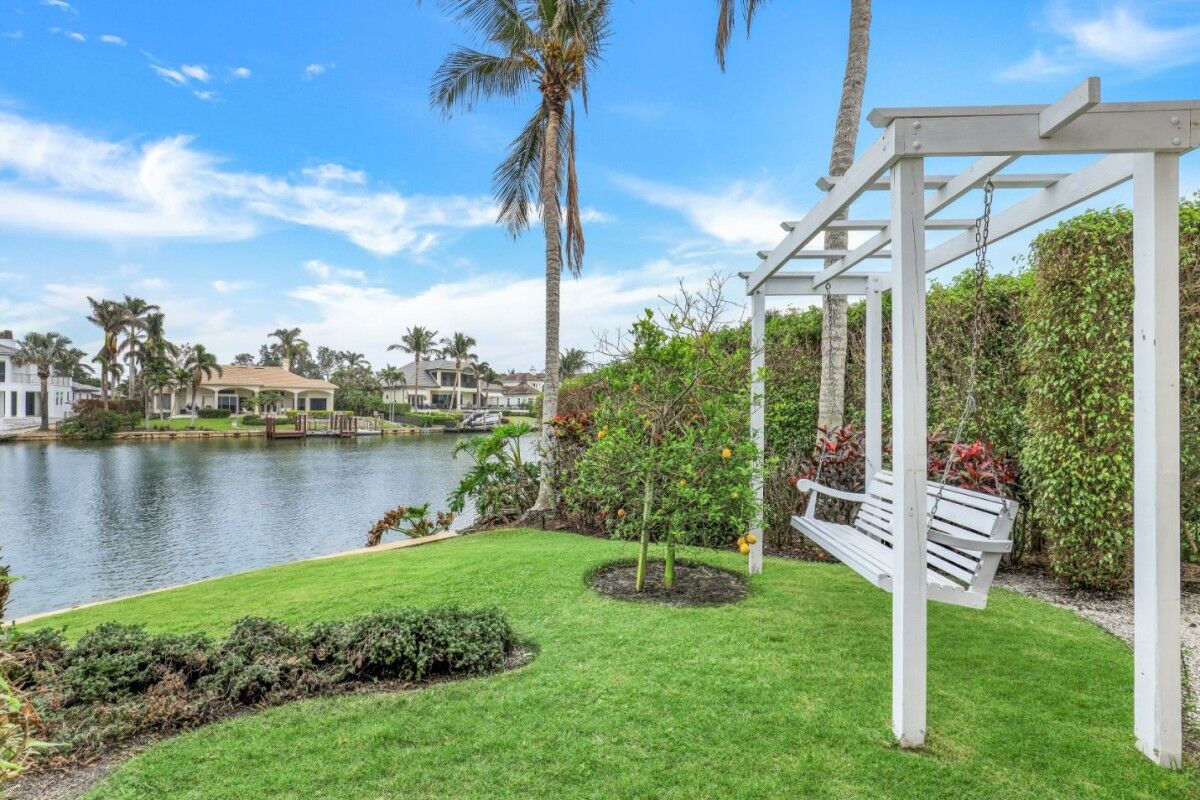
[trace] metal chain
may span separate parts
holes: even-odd
[[[931,521],[934,517],[955,461],[966,423],[977,408],[976,389],[977,369],[981,353],[986,307],[986,283],[988,270],[987,253],[989,241],[989,228],[994,188],[990,175],[984,185],[983,213],[976,221],[975,229],[974,304],[974,314],[972,326],[971,355],[963,410],[958,422],[929,516]],[[1002,488],[994,467],[992,475],[998,497],[1002,494]]]

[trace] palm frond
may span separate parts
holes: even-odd
[[[715,52],[718,63],[722,72],[726,67],[726,52],[736,25],[734,0],[718,0],[718,15],[715,46]],[[745,21],[747,38],[749,37],[753,19],[760,5],[765,4],[766,0],[742,0],[741,5],[743,17]]]
[[[516,236],[528,227],[530,218],[530,209],[535,203],[539,193],[539,181],[545,132],[546,116],[544,108],[539,106],[522,131],[510,145],[506,157],[495,169],[492,180],[493,190],[499,204],[497,221],[501,223],[511,235]]]
[[[565,225],[567,268],[577,278],[581,273],[585,246],[580,207],[578,179],[576,170],[575,121],[575,111],[572,103],[567,120],[566,152],[567,180]]]
[[[533,25],[536,21],[535,13],[531,10],[522,11],[517,0],[441,0],[440,6],[458,21],[463,22],[485,40],[500,44],[511,50],[525,50],[534,46],[537,36]]]
[[[431,90],[431,104],[449,117],[457,110],[471,111],[478,101],[485,97],[514,97],[531,84],[536,64],[522,52],[505,55],[497,55],[468,48],[458,48],[449,54],[435,73]]]

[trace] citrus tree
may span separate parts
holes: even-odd
[[[745,339],[723,325],[732,304],[723,297],[723,280],[713,278],[701,291],[683,291],[660,312],[647,310],[626,335],[600,342],[600,352],[611,358],[609,390],[596,409],[592,429],[595,441],[579,459],[577,476],[569,490],[575,504],[600,508],[613,535],[638,539],[637,591],[644,591],[650,540],[655,538],[665,545],[664,589],[673,590],[676,546],[679,542],[715,545],[736,542],[759,511],[750,488],[756,452],[749,430],[748,348]]]

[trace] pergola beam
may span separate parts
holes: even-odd
[[[826,260],[834,258],[845,258],[853,251],[841,250],[835,250],[819,249],[817,250],[800,250],[790,256],[788,260],[802,260],[806,259],[815,260]],[[890,254],[886,251],[881,251],[865,257],[869,258],[890,258]],[[763,250],[756,252],[760,259],[767,259],[770,255],[770,251]]]
[[[1006,173],[993,176],[993,183],[998,188],[1014,189],[1045,188],[1066,177],[1070,173]],[[923,184],[926,189],[940,189],[956,176],[943,174],[941,175],[928,175]],[[891,180],[889,176],[884,176],[867,185],[866,190],[883,191],[890,189]],[[843,179],[833,176],[826,176],[817,180],[816,187],[826,191]]]
[[[1047,138],[1052,136],[1082,114],[1100,103],[1100,78],[1090,76],[1057,101],[1039,113],[1039,133],[1042,138]]]
[[[817,296],[829,293],[841,295],[862,296],[868,295],[873,279],[882,290],[886,290],[890,284],[890,273],[879,273],[873,272],[841,276],[820,286],[813,285],[817,273],[778,273],[767,280],[760,289],[767,296],[801,296],[806,295]]]
[[[786,235],[783,240],[753,272],[747,282],[747,293],[754,293],[767,279],[776,272],[798,251],[823,230],[826,224],[864,192],[864,187],[889,169],[897,160],[894,128],[888,128],[877,140],[864,151],[845,174],[845,180],[826,193],[800,224]]]
[[[1105,157],[1064,179],[1054,186],[1030,196],[993,216],[989,226],[989,242],[995,242],[1090,198],[1129,179],[1133,175],[1134,155],[1118,154]],[[974,251],[976,244],[973,232],[965,232],[931,249],[926,260],[926,268],[931,271]]]
[[[826,230],[881,230],[887,227],[889,221],[885,219],[848,219],[844,220],[831,220],[826,226]],[[960,230],[974,228],[977,222],[975,218],[966,218],[958,219],[949,218],[926,220],[926,230]],[[781,223],[781,227],[786,231],[791,230],[799,223],[795,221],[786,221]]]

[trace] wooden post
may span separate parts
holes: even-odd
[[[1177,153],[1149,153],[1136,156],[1134,175],[1134,606],[1134,726],[1139,749],[1160,767],[1179,767],[1182,759],[1180,556],[1179,239],[1179,181]]]
[[[926,515],[927,430],[926,407],[926,313],[924,171],[923,159],[910,157],[900,160],[893,169],[891,195],[892,267],[892,402],[893,430],[892,461],[894,477],[892,639],[893,662],[892,729],[902,747],[920,747],[925,739],[927,654]]]
[[[882,467],[882,352],[883,348],[882,331],[882,284],[876,276],[867,279],[865,333],[865,446],[866,480],[868,484],[872,478]]]
[[[760,510],[764,496],[763,477],[762,473],[765,448],[765,384],[763,373],[765,362],[765,292],[760,288],[751,295],[751,400],[750,421],[752,438],[758,450],[757,467],[752,489]],[[750,546],[748,570],[751,575],[761,573],[763,565],[764,532],[761,522],[756,522],[749,531],[756,536],[756,542]]]

